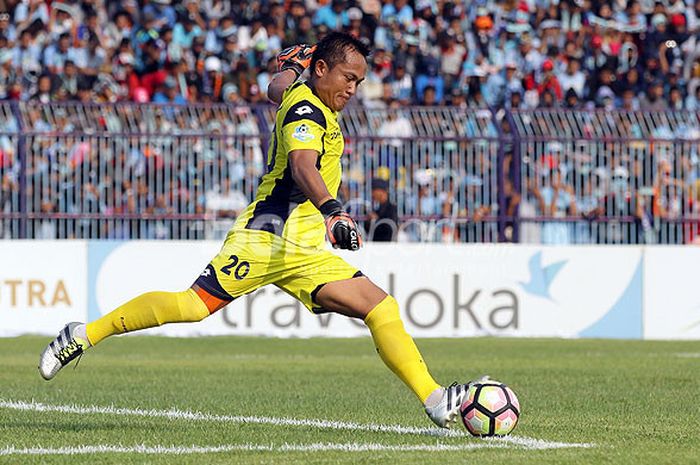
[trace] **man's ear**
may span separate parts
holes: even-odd
[[[316,77],[319,78],[323,77],[329,70],[327,63],[323,60],[318,60],[315,65],[313,72]]]

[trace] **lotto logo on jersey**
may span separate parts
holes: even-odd
[[[295,113],[300,116],[313,113],[313,109],[309,106],[305,105],[300,107],[293,113]]]
[[[302,142],[307,142],[316,138],[312,133],[311,135],[308,125],[302,123],[295,127],[292,137]]]

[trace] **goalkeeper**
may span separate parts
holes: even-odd
[[[383,361],[419,398],[431,419],[440,427],[449,427],[455,420],[467,386],[459,383],[443,389],[431,376],[412,338],[407,334],[401,321],[397,302],[355,268],[323,247],[327,238],[335,248],[358,250],[362,245],[362,237],[355,222],[345,211],[336,197],[341,179],[341,164],[344,142],[337,116],[355,93],[366,73],[368,48],[347,34],[331,33],[316,46],[296,45],[279,54],[279,71],[269,85],[268,96],[279,105],[271,139],[267,168],[254,200],[237,219],[219,252],[188,290],[181,292],[151,292],[139,296],[89,324],[69,323],[42,353],[38,370],[46,380],[53,378],[61,368],[107,337],[173,322],[193,322],[202,320],[237,298],[268,284],[274,284],[300,301],[313,313],[334,312],[363,320],[370,330],[377,350]],[[309,66],[309,81],[297,80]]]

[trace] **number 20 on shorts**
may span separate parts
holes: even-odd
[[[229,264],[221,268],[220,271],[225,274],[231,276],[231,270],[234,269],[233,271],[234,277],[238,280],[245,278],[248,274],[250,270],[250,266],[249,262],[245,261],[240,261],[239,263],[239,258],[235,255],[231,255],[228,259],[232,261]]]

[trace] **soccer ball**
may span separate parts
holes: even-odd
[[[489,380],[484,382],[478,382],[470,385],[465,399],[460,408],[461,415],[465,426],[470,433],[475,436],[503,436],[508,434],[516,427],[520,414],[520,404],[514,392],[504,384],[494,380]]]

